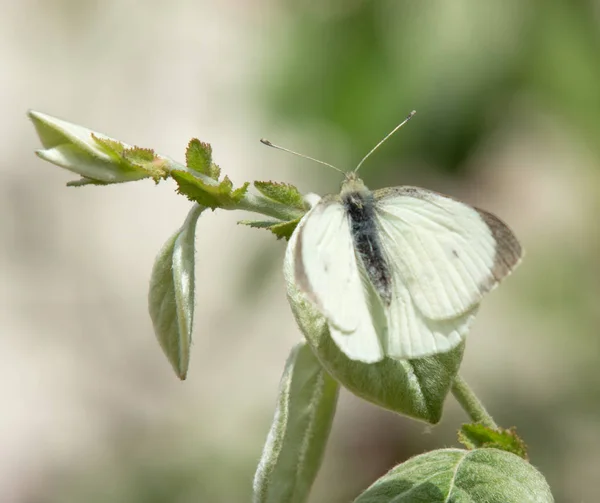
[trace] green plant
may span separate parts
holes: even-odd
[[[413,360],[395,360],[388,358],[372,365],[351,360],[332,342],[325,320],[308,307],[288,280],[288,293],[294,313],[306,340],[292,349],[282,376],[275,415],[254,480],[254,501],[258,503],[305,502],[320,465],[333,418],[340,384],[362,398],[393,411],[432,424],[440,421],[446,395],[451,391],[473,422],[460,427],[459,440],[466,449],[440,449],[417,456],[399,465],[378,480],[354,501],[361,503],[398,502],[449,502],[546,503],[554,500],[542,475],[528,462],[525,445],[513,429],[499,428],[458,372],[464,351],[464,342],[450,352]],[[158,341],[178,377],[185,380],[188,369],[193,322],[194,292],[195,224],[205,209],[245,210],[261,214],[265,219],[240,222],[247,225],[270,230],[277,238],[289,240],[308,207],[304,197],[291,185],[272,182],[253,182],[256,193],[249,192],[249,182],[236,189],[213,161],[211,146],[194,139],[188,144],[185,166],[147,149],[129,146],[106,136],[38,112],[29,112],[43,146],[37,153],[41,158],[80,175],[80,179],[67,185],[104,185],[151,178],[158,182],[169,177],[176,181],[179,191],[194,203],[183,225],[171,236],[157,256],[150,283],[149,308]]]

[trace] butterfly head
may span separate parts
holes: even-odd
[[[349,193],[361,193],[368,192],[369,190],[358,176],[355,170],[345,173],[345,178],[341,185],[341,195],[343,196]]]

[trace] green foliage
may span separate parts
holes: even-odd
[[[484,448],[494,448],[510,452],[524,459],[528,459],[527,452],[527,448],[523,440],[517,434],[515,428],[503,429],[493,429],[478,423],[464,424],[458,432],[458,440],[469,449]]]
[[[186,165],[189,169],[207,176],[215,180],[218,180],[221,172],[219,167],[212,162],[212,149],[211,145],[194,138],[189,143],[186,152]]]
[[[157,182],[161,179],[167,176],[166,164],[165,160],[156,155],[153,149],[138,147],[128,147],[117,141],[109,138],[104,138],[92,133],[91,136],[101,150],[117,163],[122,171],[127,171],[129,170],[133,172],[140,171],[151,177]]]
[[[290,184],[269,181],[267,182],[255,181],[254,185],[258,191],[268,198],[272,200],[293,208],[304,210],[306,209],[303,197],[296,187]]]
[[[288,242],[301,219],[302,218],[296,218],[298,219],[283,222],[272,220],[244,220],[237,223],[255,228],[266,229],[270,231],[279,239],[283,238]]]
[[[293,348],[287,361],[280,385],[275,415],[257,470],[254,481],[254,503],[305,503],[320,466],[336,408],[338,389],[337,383],[323,369],[308,346],[303,342]]]
[[[148,299],[150,315],[152,319],[156,336],[164,352],[180,380],[185,379],[188,371],[193,324],[195,280],[195,229],[197,220],[204,209],[201,205],[194,205],[182,227],[171,236],[157,256],[152,272]]]
[[[451,351],[426,358],[410,360],[397,360],[386,357],[380,362],[369,364],[351,360],[337,347],[329,335],[326,327],[327,334],[322,333],[319,337],[309,337],[309,342],[325,368],[348,389],[359,397],[392,411],[433,424],[438,423],[442,416],[444,401],[449,392],[454,378],[460,366],[464,350],[464,342]]]
[[[189,199],[198,203],[211,209],[232,207],[239,203],[247,191],[249,183],[247,182],[237,189],[233,189],[233,185],[227,176],[220,182],[216,184],[211,184],[204,181],[188,172],[175,170],[170,173],[178,185],[178,193],[185,195]]]
[[[120,142],[116,140],[109,138],[103,138],[92,132],[91,137],[102,151],[114,159],[118,161],[124,153],[125,149],[124,145]]]
[[[554,499],[546,482],[540,473],[528,463],[516,455],[496,449],[480,449],[469,451],[457,449],[443,449],[429,452],[415,457],[396,467],[378,480],[354,501],[357,503],[533,503],[552,503]]]

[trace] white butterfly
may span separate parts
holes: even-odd
[[[339,195],[330,195],[319,200],[302,219],[288,245],[293,256],[295,285],[326,319],[331,336],[337,345],[349,358],[369,363],[378,361],[387,356],[398,359],[411,359],[449,351],[463,340],[485,293],[494,288],[518,263],[522,255],[521,247],[513,233],[501,220],[491,214],[432,191],[406,186],[370,191],[353,171],[347,174]]]

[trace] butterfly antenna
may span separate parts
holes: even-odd
[[[354,172],[357,172],[361,166],[379,147],[399,129],[403,126],[417,113],[414,109],[410,114],[387,135],[370,151],[367,154],[360,162],[355,169]]]
[[[340,169],[330,164],[325,162],[293,151],[280,146],[276,145],[272,143],[268,140],[263,138],[264,139],[260,139],[260,142],[267,146],[298,156],[302,158],[310,160],[329,167],[345,175],[346,173]]]

